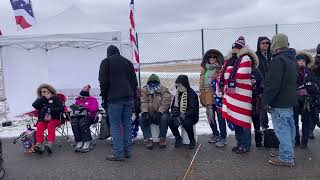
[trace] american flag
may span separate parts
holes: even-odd
[[[134,57],[136,61],[136,63],[140,64],[138,63],[140,63],[139,56],[139,54],[137,44],[135,28],[134,13],[134,0],[131,0],[130,5],[130,25],[131,23],[130,30],[130,39],[133,49]]]
[[[23,29],[29,28],[30,27],[36,23],[36,22],[32,8],[32,5],[30,0],[10,0],[15,16],[16,22],[17,25]]]
[[[225,91],[223,99],[222,114],[225,119],[239,126],[246,128],[250,128],[252,121],[252,93],[251,70],[251,60],[248,56],[244,56],[240,63],[239,68],[236,74],[236,82],[235,93],[229,93],[227,90],[229,78],[233,68],[231,66],[227,67],[226,71],[224,75],[225,79]]]

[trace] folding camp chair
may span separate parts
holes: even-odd
[[[64,106],[64,112],[61,113],[59,121],[60,121],[59,125],[57,126],[55,130],[62,136],[64,140],[69,141],[70,141],[69,134],[68,121],[70,121],[70,113],[65,105],[66,97],[62,94],[57,94],[58,97]],[[36,126],[36,125],[38,114],[37,110],[33,110],[33,111],[25,113],[24,115],[29,116],[31,119],[31,123],[35,128]],[[47,133],[45,130],[45,139],[47,139]],[[58,140],[57,142],[60,146],[61,145],[61,141]]]

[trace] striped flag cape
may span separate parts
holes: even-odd
[[[252,118],[252,77],[251,79],[252,62],[251,57],[254,63],[254,68],[258,68],[258,59],[255,53],[251,51],[246,48],[242,48],[237,56],[239,57],[243,56],[236,74],[236,84],[234,93],[228,92],[228,82],[234,66],[228,66],[224,75],[225,81],[224,86],[224,90],[222,110],[222,116],[227,120],[231,122],[236,125],[240,126],[244,128],[251,128]]]

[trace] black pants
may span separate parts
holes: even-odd
[[[262,145],[262,132],[260,130],[260,114],[254,114],[253,116],[252,114],[252,119],[254,127],[255,133],[255,142],[257,146]]]
[[[296,139],[296,144],[300,142],[299,124],[299,115],[301,115],[302,127],[302,134],[301,143],[303,144],[307,144],[308,142],[308,138],[311,124],[313,119],[312,118],[312,112],[299,112],[299,108],[297,107],[295,107],[294,110],[294,117],[296,130],[296,134],[295,141]]]
[[[91,141],[92,139],[90,128],[91,125],[94,124],[94,117],[88,116],[84,117],[80,117],[76,118],[75,117],[71,119],[71,123],[72,129],[74,136],[76,142],[82,142]]]
[[[168,124],[172,132],[176,139],[177,138],[181,138],[181,136],[178,129],[179,126],[182,125],[182,127],[186,130],[188,137],[190,141],[195,141],[193,127],[194,124],[196,124],[196,122],[194,122],[194,120],[187,118],[179,122],[178,118],[169,116]]]
[[[312,118],[310,125],[310,133],[314,133],[313,132],[316,126],[319,121],[319,111],[315,108],[314,108],[311,113],[312,113],[312,115],[311,120]]]

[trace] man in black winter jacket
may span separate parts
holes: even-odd
[[[289,49],[288,37],[283,34],[279,34],[273,37],[271,48],[274,56],[269,66],[265,81],[265,87],[263,95],[263,107],[266,109],[271,106],[271,112],[273,125],[275,133],[280,142],[279,149],[279,154],[269,160],[269,163],[277,165],[294,166],[294,155],[295,133],[295,128],[293,116],[293,107],[297,105],[297,90],[296,85],[298,74],[298,67],[295,58],[296,53],[294,49]]]
[[[178,127],[181,125],[187,132],[190,143],[188,146],[189,150],[195,148],[195,141],[193,127],[199,120],[199,103],[198,96],[195,92],[190,86],[187,75],[179,75],[175,83],[177,91],[172,104],[171,109],[171,113],[168,124],[172,132],[175,137],[176,142],[175,143],[175,147],[179,147],[182,146],[182,139],[178,130]]]
[[[271,43],[269,38],[264,36],[258,38],[257,48],[256,55],[258,56],[259,60],[259,65],[258,67],[263,77],[264,80],[268,69],[268,67],[271,61],[272,54],[270,48]],[[261,108],[259,114],[260,121],[260,125],[262,128],[262,130],[264,130],[268,128],[268,119],[267,112],[265,109]]]
[[[102,99],[106,103],[105,106],[107,109],[111,127],[113,144],[112,149],[112,154],[106,157],[107,160],[116,161],[122,161],[126,158],[130,158],[131,156],[130,152],[132,140],[131,127],[131,123],[132,109],[134,105],[134,99],[136,95],[137,86],[138,86],[137,80],[133,65],[129,60],[124,57],[120,55],[119,49],[115,46],[112,45],[108,47],[107,54],[107,58],[102,61],[100,66],[99,75],[99,79]],[[121,130],[122,126],[124,133],[122,134]]]

